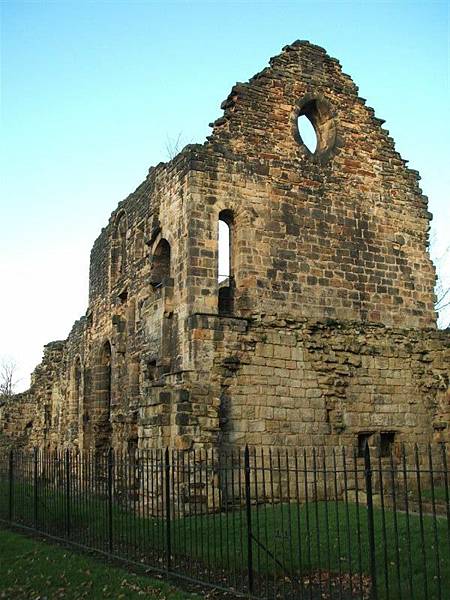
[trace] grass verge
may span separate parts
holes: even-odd
[[[0,598],[9,600],[52,599],[78,600],[83,599],[134,599],[141,595],[150,599],[167,600],[199,599],[199,596],[178,590],[166,583],[128,572],[127,570],[106,564],[94,558],[74,552],[63,547],[27,537],[5,529],[0,529]]]
[[[254,572],[263,582],[268,577],[281,582],[285,577],[302,578],[311,574],[324,573],[344,579],[350,574],[370,575],[367,512],[363,504],[339,501],[322,501],[300,504],[267,504],[252,508]],[[378,598],[440,598],[440,590],[450,589],[450,551],[446,518],[424,515],[422,521],[417,514],[406,515],[404,511],[396,512],[374,508],[376,574]],[[174,571],[213,583],[222,583],[226,586],[241,587],[246,568],[247,552],[247,525],[245,511],[235,510],[224,513],[204,514],[172,519],[171,526],[172,563]],[[114,554],[163,569],[167,559],[166,546],[167,527],[164,519],[145,516],[145,511],[135,503],[112,503],[111,536]],[[31,486],[17,482],[15,486],[13,520],[62,537],[67,535],[67,500],[63,491],[52,489],[39,489],[36,497]],[[107,497],[78,494],[74,492],[70,499],[70,539],[94,548],[108,551],[109,515]],[[7,515],[7,487],[0,496],[0,514]]]

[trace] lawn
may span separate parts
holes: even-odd
[[[260,592],[271,586],[289,587],[292,581],[302,581],[323,575],[325,587],[330,586],[330,577],[347,590],[363,587],[370,572],[367,514],[365,505],[344,501],[320,502],[297,504],[284,503],[262,505],[251,509],[254,569]],[[379,599],[439,599],[439,584],[442,591],[450,589],[450,552],[447,520],[441,517],[434,520],[431,515],[424,515],[422,521],[417,514],[411,514],[408,519],[405,513],[375,508],[374,513],[377,590]],[[236,510],[223,513],[207,514],[171,519],[171,566],[173,570],[206,581],[216,582],[239,589],[245,588],[247,552],[247,524],[245,511]],[[167,564],[167,526],[163,519],[145,517],[114,502],[111,516],[112,536],[108,536],[109,524],[107,498],[85,497],[75,495],[71,498],[69,537],[74,541],[107,551],[111,540],[113,553],[164,570]],[[36,528],[63,537],[67,535],[67,504],[64,492],[48,491],[39,497],[35,514],[33,488],[16,483],[14,520],[33,526],[36,515]],[[5,505],[0,503],[0,513],[6,516]]]
[[[199,599],[199,597],[186,592],[182,592],[163,582],[138,575],[60,546],[27,537],[4,529],[0,529],[0,598],[19,600],[42,598],[53,599],[63,598],[67,600],[93,599],[134,599],[139,595],[150,599],[167,600]]]
[[[447,489],[443,486],[435,486],[434,491],[434,497],[436,502],[445,502],[447,498]],[[424,500],[432,501],[433,493],[431,489],[426,489],[422,491],[422,496]]]

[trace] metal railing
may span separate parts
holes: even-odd
[[[250,449],[181,451],[165,449],[128,454],[89,452],[12,451],[0,456],[0,521],[27,528],[149,568],[234,592],[238,596],[314,600],[320,598],[414,600],[450,599],[450,519],[448,449],[442,444],[435,446],[395,446],[389,456],[382,456],[379,450],[366,446],[359,457],[357,448]]]

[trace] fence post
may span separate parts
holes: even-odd
[[[251,511],[251,497],[250,474],[250,468],[249,449],[247,444],[244,451],[244,462],[245,484],[246,515],[247,529],[247,561],[248,583],[249,593],[252,594],[254,585],[253,574],[253,560],[252,545],[253,541]]]
[[[446,442],[441,442],[442,463],[444,476],[444,481],[445,499],[447,518],[447,527],[448,545],[450,550],[450,506],[449,489],[448,470],[446,454]]]
[[[66,449],[65,456],[66,485],[66,533],[67,537],[70,537],[71,519],[71,513],[70,490],[70,456],[69,449]]]
[[[14,472],[13,473],[14,466],[14,460],[13,449],[10,449],[9,458],[9,515],[9,521],[12,522],[13,510],[13,492]]]
[[[373,503],[372,482],[372,472],[369,446],[368,442],[365,447],[364,456],[364,463],[365,467],[364,472],[365,476],[366,498],[367,509],[368,531],[369,550],[370,570],[372,584],[371,597],[373,600],[377,600],[378,596],[377,592],[376,569],[375,546],[374,523]]]
[[[33,477],[34,489],[34,500],[33,504],[34,512],[34,528],[37,529],[38,511],[38,450],[35,446],[34,453],[34,473]]]
[[[171,571],[171,521],[170,490],[170,467],[169,450],[166,446],[165,455],[165,459],[164,463],[165,471],[165,502],[166,524],[166,535],[167,567],[167,571]]]
[[[113,553],[113,527],[112,510],[113,488],[113,450],[114,449],[110,448],[108,454],[108,543],[109,553]]]

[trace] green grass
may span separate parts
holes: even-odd
[[[256,536],[283,565],[287,573],[298,574],[319,570],[336,573],[362,572],[369,574],[369,550],[366,509],[350,502],[347,508],[344,502],[334,503],[317,502],[299,507],[294,505],[280,504],[252,510],[252,522]],[[408,534],[408,521],[404,513],[385,512],[386,544],[383,543],[383,515],[381,510],[374,509],[378,590],[380,598],[391,597],[412,598],[415,591],[417,599],[424,597],[424,572],[427,576],[428,598],[438,598],[438,593],[436,544],[440,551],[439,563],[442,590],[450,589],[450,550],[447,540],[447,522],[443,519],[436,520],[436,535],[432,518],[424,517],[424,545],[421,537],[419,517],[410,516]],[[209,516],[201,520],[194,518],[180,520],[174,523],[175,549],[180,543],[177,537],[186,530],[188,543],[192,540],[193,555],[199,556],[208,563],[221,564],[234,568],[245,563],[247,545],[244,513],[238,512],[227,515]],[[257,543],[253,545],[256,571],[282,574],[281,569]],[[237,554],[231,551],[237,546],[240,550]],[[225,534],[228,520],[228,542]],[[387,579],[384,568],[385,561],[387,565]],[[309,536],[306,526],[309,518]],[[399,551],[397,556],[396,547],[397,538]],[[300,520],[300,536],[297,528]],[[358,521],[360,525],[358,542]]]
[[[2,550],[0,557],[0,598],[8,598],[16,600],[40,598],[73,600],[88,599],[134,599],[138,596],[154,599],[180,600],[200,597],[180,591],[165,583],[131,573],[121,568],[106,564],[89,556],[82,555],[60,546],[29,538],[7,530],[0,529],[0,546]]]
[[[434,493],[435,501],[438,503],[446,502],[446,490],[445,486],[434,486]],[[423,489],[422,492],[422,498],[431,501],[433,496],[431,489]]]
[[[258,541],[253,543],[255,573],[283,578],[286,573],[303,578],[310,573],[320,571],[343,575],[361,572],[367,575],[370,571],[367,514],[365,506],[338,501],[301,504],[277,504],[254,507],[251,514],[254,534]],[[435,520],[429,515],[423,515],[423,537],[420,520],[417,514],[410,515],[408,521],[404,512],[385,511],[385,520],[381,510],[375,507],[374,516],[378,591],[380,599],[388,597],[418,598],[425,597],[424,586],[426,581],[430,600],[438,597],[439,568],[442,590],[450,589],[450,550],[447,539],[447,521],[442,517]],[[222,570],[239,579],[245,574],[247,550],[246,519],[245,511],[237,511],[179,518],[172,521],[172,547],[175,569],[186,557],[188,570],[194,563],[204,565],[214,573]],[[118,504],[114,504],[112,513],[114,552],[152,565],[156,559],[164,566],[166,532],[164,520],[154,518],[144,518]],[[108,520],[106,498],[90,498],[88,502],[72,497],[71,512],[71,538],[77,541],[101,549],[107,549]],[[39,497],[37,527],[64,537],[66,524],[66,506],[64,493],[54,491]],[[16,483],[15,504],[15,519],[19,521],[28,514],[28,525],[33,525],[33,489]],[[7,494],[0,494],[0,514],[5,514]]]

